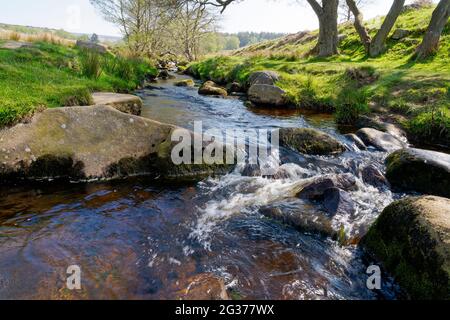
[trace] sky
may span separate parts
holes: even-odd
[[[117,27],[107,22],[103,18],[87,0],[0,0],[0,23],[13,24],[61,29],[71,32],[117,36],[121,34]],[[300,4],[295,0],[242,0],[244,1],[229,6],[226,11],[221,17],[220,26],[220,31],[232,33],[242,31],[253,31],[257,32],[266,31],[271,32],[292,33],[304,30],[312,30],[318,28],[318,22],[311,8],[306,4]],[[368,18],[386,14],[392,2],[391,0],[374,0],[372,5],[364,8],[364,15]]]

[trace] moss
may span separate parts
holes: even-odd
[[[444,263],[449,257],[442,254],[442,250],[439,238],[434,230],[433,231],[420,215],[421,213],[414,204],[416,198],[410,198],[392,204],[386,208],[364,238],[360,242],[375,258],[383,263],[386,268],[395,278],[398,283],[406,290],[412,299],[450,299],[449,272],[445,272]]]
[[[317,155],[327,155],[345,152],[344,146],[340,142],[328,135],[319,131],[312,129],[280,129],[280,141],[281,145],[294,149],[299,152],[306,154]]]

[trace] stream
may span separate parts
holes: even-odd
[[[395,299],[399,291],[389,278],[383,278],[383,290],[375,292],[366,287],[368,263],[357,245],[342,246],[331,238],[301,231],[263,216],[261,210],[268,205],[292,212],[301,211],[314,215],[318,209],[293,195],[292,190],[299,181],[327,174],[350,173],[357,179],[358,190],[350,192],[357,211],[355,215],[337,214],[331,222],[338,227],[343,226],[350,237],[360,237],[386,206],[399,197],[387,188],[379,189],[363,183],[360,170],[369,163],[383,171],[386,153],[373,150],[360,151],[340,133],[329,115],[304,114],[297,110],[254,109],[246,107],[239,98],[222,99],[197,95],[197,88],[175,87],[174,82],[187,77],[179,76],[175,80],[160,81],[136,93],[145,101],[142,116],[192,130],[194,121],[202,121],[204,128],[235,129],[271,129],[283,127],[311,127],[326,131],[347,145],[350,150],[338,157],[303,156],[290,151],[282,159],[286,176],[281,179],[272,179],[260,176],[244,177],[241,166],[226,176],[211,178],[195,184],[169,185],[144,178],[136,178],[119,181],[74,184],[44,183],[0,187],[0,299],[176,299],[197,274],[213,274],[222,279],[228,290],[245,299]],[[79,265],[82,271],[82,290],[76,292],[65,289],[66,271],[69,265]]]

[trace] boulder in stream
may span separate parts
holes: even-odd
[[[232,95],[233,94],[240,93],[244,92],[243,88],[240,83],[236,82],[233,82],[229,84],[228,83],[227,88],[228,94]]]
[[[258,105],[273,106],[282,106],[286,105],[287,101],[286,96],[286,92],[282,89],[278,87],[273,85],[261,84],[253,84],[248,91],[248,97],[251,102]]]
[[[381,188],[389,186],[389,183],[383,173],[373,165],[369,165],[365,167],[364,167],[361,171],[362,180],[367,184],[368,184],[377,188]]]
[[[375,129],[369,128],[364,128],[357,131],[356,135],[367,145],[372,146],[381,151],[390,152],[406,147],[406,144],[398,139],[392,135]]]
[[[357,188],[355,177],[351,174],[337,174],[335,175],[329,175],[312,178],[310,182],[304,185],[301,190],[297,195],[299,198],[312,201],[317,204],[320,204],[323,208],[330,216],[334,216],[337,214],[344,215],[348,214],[352,216],[356,213],[355,205],[348,191],[356,190]]]
[[[301,191],[296,195],[303,199],[314,200],[323,197],[326,190],[332,188],[336,188],[341,189],[347,191],[356,190],[357,186],[355,177],[352,174],[348,173],[346,174],[326,175],[313,178],[307,183],[303,186]]]
[[[173,79],[176,77],[172,75],[171,75],[168,70],[165,69],[161,69],[159,73],[157,78],[164,80]]]
[[[33,116],[28,124],[19,124],[11,128],[0,129],[0,179],[48,179],[61,178],[75,180],[106,179],[142,175],[182,180],[197,180],[209,175],[229,172],[230,167],[226,165],[174,165],[171,159],[171,152],[176,143],[171,141],[172,134],[178,127],[123,113],[110,106],[94,106],[90,107],[71,107],[47,109]],[[205,142],[203,147],[209,144]]]
[[[355,144],[360,150],[366,150],[367,148],[367,147],[364,143],[357,135],[353,134],[345,134],[347,135],[343,135],[349,140]]]
[[[389,156],[386,161],[387,167],[387,172],[386,177],[392,186],[400,189],[420,192],[426,194],[448,197],[450,197],[450,155],[448,154],[426,150],[409,148],[396,151]]]
[[[322,204],[327,213],[331,214],[333,216],[338,214],[340,215],[344,215],[348,214],[352,216],[356,213],[356,209],[355,204],[351,197],[349,193],[345,191],[338,188],[330,188],[324,191],[323,197]]]
[[[406,290],[412,299],[450,299],[450,199],[431,196],[405,198],[396,202],[386,208],[363,239],[361,243],[375,260],[382,262],[387,271],[394,276],[396,281]]]
[[[204,95],[220,96],[225,97],[228,95],[227,90],[219,86],[215,83],[212,81],[207,81],[200,87],[199,92],[199,94]]]
[[[287,207],[269,206],[261,208],[259,212],[264,216],[294,228],[302,232],[307,232],[319,234],[326,237],[337,238],[339,230],[334,230],[332,223],[332,217],[323,211],[320,211],[316,206],[309,204],[298,204],[294,206]]]
[[[182,87],[193,87],[195,86],[195,82],[191,79],[184,79],[186,80],[181,80],[174,83],[175,86]]]
[[[305,128],[282,128],[280,131],[280,145],[304,154],[315,155],[330,155],[341,154],[346,150],[343,144],[328,134],[315,129]]]

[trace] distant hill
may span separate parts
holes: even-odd
[[[11,31],[20,33],[33,35],[45,33],[49,33],[57,35],[59,37],[70,40],[76,40],[80,39],[89,38],[92,34],[77,33],[73,33],[66,31],[62,29],[54,29],[50,28],[29,26],[15,25],[0,23],[0,31]],[[100,42],[107,42],[114,43],[119,42],[123,39],[121,37],[113,36],[98,35]]]

